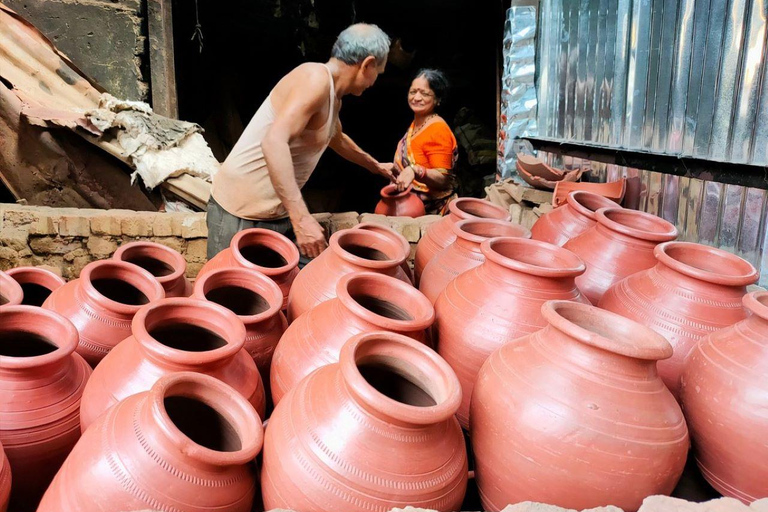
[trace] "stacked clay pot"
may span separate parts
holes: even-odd
[[[51,271],[40,267],[18,267],[8,271],[7,274],[11,277],[21,286],[23,293],[23,297],[22,304],[40,307],[50,295],[55,290],[66,284],[65,280]]]
[[[541,307],[547,325],[544,329],[504,345],[490,356],[479,373],[472,398],[470,427],[476,478],[484,511],[497,512],[511,503],[534,501],[577,510],[612,505],[627,511],[636,511],[647,496],[671,493],[683,472],[689,445],[688,433],[681,409],[656,372],[656,361],[671,356],[672,348],[660,335],[636,323],[595,307],[568,301],[549,301]]]
[[[287,311],[289,323],[318,304],[335,297],[338,280],[346,274],[363,271],[370,271],[394,277],[410,284],[410,280],[401,267],[408,255],[399,241],[391,237],[368,230],[349,229],[333,233],[329,241],[329,247],[309,263],[296,278],[290,292]]]
[[[343,276],[339,279],[335,298],[317,305],[292,323],[278,344],[272,364],[271,375],[271,385],[272,397],[275,404],[302,379],[319,367],[337,362],[344,343],[356,334],[374,331],[389,331],[403,334],[423,343],[427,342],[427,330],[434,322],[434,310],[430,302],[415,288],[395,278],[370,272],[358,272]]]
[[[38,512],[108,512],[134,510],[175,510],[189,512],[209,512],[213,511],[250,512],[258,488],[252,461],[260,451],[263,439],[261,421],[248,401],[225,384],[209,376],[187,372],[180,372],[162,377],[150,389],[125,399],[99,418],[85,433],[55,478],[41,502]]]
[[[434,333],[438,351],[456,373],[462,387],[462,402],[456,416],[464,429],[469,428],[470,399],[478,372],[489,355],[504,344],[545,327],[547,323],[541,313],[541,305],[548,300],[558,299],[588,302],[575,286],[575,280],[585,269],[584,263],[570,251],[547,243],[517,238],[498,238],[483,242],[481,249],[486,259],[483,264],[461,275],[448,285],[435,303],[436,317]]]
[[[235,314],[223,307],[210,302],[183,298],[171,298],[157,301],[144,307],[133,318],[132,335],[115,347],[96,368],[84,392],[81,410],[81,424],[83,432],[103,413],[125,398],[150,389],[161,376],[181,371],[191,371],[210,375],[230,385],[253,405],[260,416],[264,417],[266,403],[264,390],[256,364],[244,349],[245,327]]]
[[[76,351],[93,366],[103,359],[116,344],[131,335],[131,321],[142,305],[164,298],[164,291],[161,285],[148,271],[130,263],[114,260],[103,260],[93,262],[85,266],[79,277],[54,291],[43,304],[43,308],[55,311],[71,321],[79,332],[79,343]]]
[[[768,444],[768,417],[765,413],[768,404],[768,292],[755,292],[744,296],[743,303],[751,315],[732,326],[710,334],[697,343],[686,360],[681,382],[681,398],[693,442],[695,457],[702,474],[717,491],[727,496],[737,498],[747,504],[759,499],[768,497]]]
[[[726,251],[698,244],[683,242],[670,242],[657,246],[654,252],[657,262],[654,267],[631,276],[612,287],[598,304],[601,308],[617,313],[649,327],[663,336],[670,342],[674,350],[674,356],[658,363],[659,374],[675,396],[679,394],[679,381],[685,359],[698,341],[704,336],[731,325],[745,318],[746,313],[742,306],[742,298],[746,293],[746,286],[755,282],[759,276],[753,266],[744,260]]]
[[[616,203],[609,199],[600,195],[585,191],[574,191],[568,194],[565,204],[540,217],[531,228],[532,238],[538,240],[562,246],[569,240],[580,235],[596,225],[596,213],[597,209],[617,207]]]
[[[481,264],[485,259],[480,247],[485,240],[498,237],[510,237],[531,238],[530,231],[522,226],[505,221],[489,219],[466,219],[451,225],[457,240],[433,257],[423,270],[419,284],[419,290],[434,304],[440,294],[451,281],[461,274]]]
[[[361,229],[378,233],[391,238],[399,242],[403,246],[403,250],[406,255],[410,255],[411,246],[406,238],[389,227],[373,222],[366,222],[355,225],[353,229]],[[404,272],[412,283],[414,282],[413,272],[406,259],[401,265]]]
[[[654,215],[643,212],[618,207],[601,209],[596,212],[597,224],[586,232],[568,241],[563,247],[577,254],[586,263],[587,271],[576,279],[576,284],[583,294],[594,304],[598,304],[604,293],[614,284],[626,277],[655,265],[654,248],[660,243],[673,240],[677,237],[678,233],[674,225]]]
[[[192,285],[185,275],[187,266],[186,261],[182,255],[176,251],[161,244],[149,242],[133,242],[120,246],[112,257],[117,260],[135,264],[151,273],[160,283],[164,287],[166,297],[189,297],[192,292]]]
[[[240,231],[232,238],[229,248],[223,250],[205,264],[198,274],[198,279],[214,269],[229,267],[243,267],[258,271],[273,280],[280,288],[283,294],[283,310],[287,307],[288,296],[293,282],[299,272],[299,252],[294,243],[284,236],[270,229],[253,228]]]
[[[431,225],[419,241],[415,255],[414,268],[415,284],[419,284],[421,274],[429,261],[437,254],[455,241],[456,236],[451,226],[460,220],[472,218],[483,218],[510,221],[510,214],[502,208],[484,200],[473,198],[457,198],[448,205],[448,215]]]
[[[0,271],[0,306],[13,305],[21,304],[23,300],[23,291],[20,285],[11,277],[4,272]]]
[[[3,450],[2,445],[0,445],[0,512],[6,512],[9,502],[12,483],[12,478],[10,466],[7,458]]]
[[[34,510],[46,488],[80,436],[80,407],[83,391],[91,372],[89,365],[75,352],[78,342],[78,333],[72,323],[55,313],[34,306],[6,306],[0,309],[0,441],[10,464],[13,480],[10,509],[14,512]]]
[[[376,206],[374,213],[387,216],[402,216],[416,218],[425,215],[426,211],[422,200],[412,192],[411,185],[399,193],[394,184],[390,184],[381,189],[381,199]]]
[[[338,362],[321,368],[306,377],[284,397],[273,413],[266,429],[261,480],[265,511],[278,508],[310,512],[342,510],[348,512],[385,511],[405,505],[446,512],[460,510],[467,484],[467,458],[463,435],[454,415],[461,399],[459,383],[449,366],[431,349],[409,338],[393,333],[376,332],[357,335],[344,345]]]

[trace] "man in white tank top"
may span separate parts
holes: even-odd
[[[228,246],[233,236],[240,230],[253,227],[269,228],[294,239],[304,257],[315,258],[326,246],[323,229],[311,215],[301,195],[301,189],[309,178],[326,148],[330,147],[342,157],[388,179],[392,179],[393,164],[379,162],[360,148],[342,131],[338,116],[342,98],[350,94],[358,96],[372,86],[385,67],[390,43],[388,36],[375,25],[357,24],[349,27],[340,34],[332,50],[332,57],[326,64],[308,63],[300,65],[278,82],[252,119],[214,178],[207,218],[209,232],[208,251],[209,258]]]

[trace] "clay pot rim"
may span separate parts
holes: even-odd
[[[373,272],[354,272],[340,277],[336,287],[337,298],[343,306],[356,316],[385,330],[400,332],[413,332],[428,329],[435,321],[435,312],[432,303],[419,290],[397,278]],[[381,296],[376,297],[392,303],[411,314],[413,318],[409,320],[385,317],[367,309],[360,304],[351,296],[349,289],[359,282],[377,282],[393,296],[385,298]],[[402,303],[410,300],[417,305],[417,311],[402,307]],[[403,298],[393,300],[394,297]]]
[[[596,221],[596,212],[601,208],[616,208],[618,205],[613,201],[603,196],[587,191],[581,190],[577,190],[569,193],[566,199],[566,203],[574,209],[575,211],[591,220]],[[583,203],[594,200],[597,204],[601,204],[604,205],[593,209]]]
[[[411,193],[412,189],[412,185],[410,185],[404,190],[400,192],[396,191],[396,184],[389,184],[384,187],[380,190],[380,194],[383,199],[395,199],[403,197]]]
[[[18,282],[11,276],[4,272],[0,271],[0,290],[3,290],[0,294],[7,302],[1,305],[0,308],[3,308],[15,305],[20,305],[23,300],[23,290]]]
[[[727,251],[697,243],[678,241],[672,241],[661,244],[654,248],[654,254],[658,262],[684,275],[713,284],[729,286],[746,286],[757,281],[759,275],[756,269],[747,261]],[[743,273],[737,275],[713,272],[690,265],[672,257],[669,253],[675,249],[684,249],[707,253],[711,256],[733,262]]]
[[[21,285],[24,284],[36,284],[44,287],[52,291],[66,284],[66,280],[49,270],[42,268],[30,266],[21,266],[9,270],[5,273],[10,276]]]
[[[38,367],[59,361],[74,354],[79,342],[79,333],[70,320],[53,311],[34,306],[24,305],[9,305],[0,307],[0,326],[8,325],[9,317],[18,316],[29,318],[35,318],[35,322],[30,322],[24,327],[23,331],[41,336],[58,348],[48,353],[36,356],[19,357],[9,356],[0,356],[0,369],[18,370]],[[0,327],[1,331],[6,327]]]
[[[531,238],[532,235],[530,230],[521,225],[506,221],[495,219],[469,218],[471,219],[463,219],[453,224],[451,228],[458,239],[465,240],[478,246],[487,240],[500,237]],[[496,227],[500,231],[509,231],[508,233],[491,236],[484,236],[473,233],[470,230],[475,227],[481,226]]]
[[[92,284],[93,274],[102,272],[104,268],[111,267],[121,271],[126,275],[121,279],[139,290],[148,298],[149,304],[165,297],[164,289],[158,280],[146,270],[134,264],[113,259],[95,261],[86,265],[80,273],[79,281],[85,294],[95,302],[111,312],[121,315],[131,317],[148,304],[137,305],[124,304],[113,300],[100,293]]]
[[[640,360],[653,361],[667,359],[673,355],[673,348],[665,338],[648,327],[609,311],[594,306],[566,300],[554,300],[543,303],[541,313],[549,326],[584,344],[616,354]],[[592,325],[603,326],[607,324],[616,337],[608,337],[597,329],[591,330],[587,326]],[[580,315],[584,321],[577,323],[562,315],[564,311]]]
[[[231,311],[217,304],[196,298],[167,298],[155,301],[142,307],[133,318],[131,328],[134,339],[151,357],[174,366],[195,366],[223,361],[235,357],[244,346],[246,334],[245,326],[241,319]],[[196,319],[192,324],[201,328],[200,321],[205,314],[217,317],[213,328],[204,326],[226,341],[226,345],[210,350],[194,352],[173,348],[162,343],[153,337],[149,332],[154,325],[148,328],[147,323],[159,310],[177,308],[193,309],[197,310],[192,317]]]
[[[256,270],[268,276],[276,276],[290,272],[299,264],[300,255],[297,246],[283,235],[272,230],[260,228],[249,228],[238,232],[233,238],[230,244],[232,256],[239,266]],[[247,243],[249,238],[256,238],[263,237],[267,242],[266,246],[280,254],[287,262],[285,265],[278,267],[262,267],[248,260],[241,255],[240,248]]]
[[[182,255],[176,251],[164,245],[152,242],[135,241],[120,246],[114,253],[112,258],[119,261],[131,262],[125,259],[128,252],[128,258],[133,253],[137,253],[160,261],[167,264],[172,267],[173,272],[164,276],[152,276],[162,284],[166,284],[174,282],[185,277],[187,265],[186,261]]]
[[[146,394],[158,426],[172,443],[183,453],[202,463],[218,466],[242,465],[252,461],[262,449],[264,437],[263,428],[258,414],[247,400],[225,383],[208,375],[192,372],[177,372],[161,377]],[[182,396],[195,399],[209,406],[228,421],[237,433],[241,443],[240,450],[228,452],[214,450],[196,443],[178,428],[167,413],[164,404],[164,399],[172,396]],[[236,414],[230,414],[230,410],[237,410]],[[230,406],[224,408],[225,403]]]
[[[486,258],[486,260],[511,270],[531,275],[549,278],[561,278],[576,277],[586,272],[586,265],[580,257],[567,249],[550,243],[537,240],[512,237],[499,237],[487,240],[481,244],[481,251]],[[532,264],[503,255],[499,250],[503,246],[511,246],[521,246],[526,250],[534,249],[558,254],[566,261],[570,262],[567,266],[555,268]]]
[[[764,320],[768,320],[768,291],[754,291],[743,296],[742,300],[743,306],[754,315]]]
[[[345,238],[352,238],[356,237],[369,238],[383,242],[387,245],[397,245],[397,252],[402,253],[403,247],[392,238],[371,230],[351,229],[346,229],[332,234],[329,241],[329,248],[340,258],[356,266],[371,269],[384,270],[401,265],[406,258],[408,254],[400,254],[397,258],[392,258],[385,260],[373,260],[364,258],[353,254],[345,250],[341,245]]]
[[[627,209],[617,206],[618,207],[602,208],[597,210],[596,215],[597,222],[611,231],[616,232],[641,240],[660,243],[675,240],[678,235],[678,230],[673,224],[655,215],[637,210]],[[660,227],[658,231],[649,231],[628,226],[608,217],[609,215],[619,213],[644,219]]]
[[[432,349],[404,335],[386,331],[376,331],[356,335],[346,342],[341,350],[339,362],[342,375],[350,392],[366,409],[387,419],[395,422],[413,425],[429,425],[452,419],[460,406],[462,393],[459,381],[451,367]],[[410,380],[429,394],[437,405],[424,407],[406,404],[388,397],[373,387],[363,376],[358,369],[358,362],[363,358],[360,353],[368,349],[370,353],[366,355],[380,355],[389,359],[401,359],[408,363],[422,375],[427,376],[443,396],[437,396],[434,389],[428,390],[416,381]]]
[[[508,221],[512,220],[509,212],[500,207],[482,199],[467,197],[459,197],[450,202],[448,207],[449,213],[457,219],[482,218]],[[475,207],[484,212],[482,216],[466,210],[473,207]]]
[[[218,281],[234,279],[240,282],[234,286],[250,290],[265,299],[269,306],[266,310],[252,315],[235,315],[247,324],[254,324],[269,319],[281,311],[284,298],[281,289],[273,280],[256,270],[243,267],[224,267],[207,272],[196,280],[193,291],[192,298],[210,302],[207,298],[206,294],[213,289],[219,288]]]
[[[374,222],[366,222],[355,225],[352,229],[359,229],[369,231],[391,237],[399,241],[403,245],[403,249],[406,256],[410,254],[410,244],[405,237],[388,226]]]

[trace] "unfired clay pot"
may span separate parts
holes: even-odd
[[[402,244],[394,238],[368,230],[349,229],[333,233],[329,242],[329,247],[307,265],[297,277],[290,293],[287,311],[289,323],[305,312],[317,305],[336,296],[336,287],[339,279],[346,274],[363,271],[370,271],[394,277],[410,284],[410,280],[401,267],[407,255],[403,253]]]
[[[7,274],[15,280],[21,287],[23,291],[23,297],[22,304],[40,307],[52,292],[66,284],[64,279],[49,270],[37,267],[18,267],[8,271]]]
[[[90,263],[82,270],[79,278],[71,281],[54,291],[43,304],[43,308],[55,311],[71,321],[78,330],[80,339],[77,350],[93,367],[116,345],[131,334],[131,321],[142,305],[164,298],[164,290],[158,281],[147,271],[130,263],[113,260],[102,260]]]
[[[434,322],[434,310],[430,302],[415,288],[392,277],[369,272],[356,272],[342,277],[339,281],[335,298],[317,305],[292,323],[278,344],[272,364],[271,377],[272,398],[275,404],[303,378],[319,367],[337,362],[342,346],[353,336],[362,332],[389,331],[405,335],[424,343],[428,342],[426,331]]]
[[[21,286],[12,278],[4,272],[0,271],[0,306],[15,305],[21,304],[23,300],[23,292]]]
[[[261,421],[249,403],[227,385],[209,376],[190,372],[179,372],[162,377],[148,390],[125,399],[102,416],[87,430],[57,475],[41,502],[38,512],[108,512],[138,510],[156,510],[194,512],[250,512],[255,494],[258,490],[253,461],[261,449],[263,438]]]
[[[13,476],[12,500],[10,508],[13,512],[33,511],[46,488],[80,436],[79,417],[81,398],[91,370],[85,360],[75,353],[79,335],[73,324],[56,313],[32,306],[7,306],[0,309],[0,442],[10,463]]]
[[[438,253],[450,245],[457,238],[451,226],[460,220],[472,218],[482,218],[509,221],[511,217],[506,210],[487,201],[474,198],[457,198],[450,203],[448,207],[449,213],[440,220],[431,225],[419,241],[415,255],[414,268],[415,284],[419,284],[421,274],[429,261]]]
[[[492,354],[480,370],[472,395],[470,429],[475,461],[475,474],[484,510],[495,512],[514,502],[535,501],[578,510],[613,504],[627,512],[637,511],[646,496],[671,493],[684,469],[689,445],[688,433],[681,409],[656,372],[656,361],[671,356],[672,348],[660,335],[636,323],[592,306],[568,301],[549,301],[542,306],[542,313],[548,325],[540,331],[506,344]]]
[[[161,376],[180,371],[191,371],[210,375],[230,385],[255,407],[260,417],[264,417],[266,403],[264,390],[258,370],[250,355],[244,350],[245,328],[236,315],[222,306],[207,301],[184,298],[171,298],[158,301],[144,307],[135,316],[132,323],[132,335],[115,347],[96,368],[84,392],[80,419],[83,432],[105,411],[127,397],[150,389]]]
[[[617,207],[600,209],[596,212],[597,224],[582,234],[568,241],[563,247],[577,254],[586,263],[587,271],[576,279],[576,284],[581,291],[593,304],[597,304],[607,290],[614,284],[626,277],[655,265],[654,248],[660,243],[676,239],[678,232],[674,225],[659,217],[648,213]]]
[[[279,286],[283,294],[283,309],[287,308],[287,300],[292,283],[299,272],[298,264],[300,255],[297,246],[283,235],[267,229],[253,228],[238,232],[232,239],[230,247],[222,251],[204,265],[198,274],[198,279],[214,269],[228,267],[243,267],[256,270],[269,277]]]
[[[375,232],[391,238],[401,243],[403,247],[403,251],[406,256],[406,260],[401,265],[401,267],[412,283],[414,282],[413,271],[407,261],[408,256],[410,256],[411,246],[407,239],[402,235],[398,233],[391,228],[374,222],[366,222],[355,225],[353,229],[361,229]]]
[[[697,462],[703,475],[714,488],[726,496],[737,498],[748,504],[755,500],[768,497],[768,444],[768,417],[765,413],[768,408],[768,345],[768,292],[755,292],[744,296],[744,305],[751,315],[739,323],[706,336],[695,346],[686,360],[681,382],[682,404],[690,430]]]
[[[412,188],[410,185],[405,191],[397,192],[395,184],[390,184],[381,189],[381,199],[376,206],[374,213],[389,216],[402,216],[415,218],[425,215],[425,208],[423,203],[419,197],[412,193]]]
[[[644,324],[664,336],[674,348],[674,357],[658,363],[659,372],[663,380],[676,397],[679,393],[680,379],[685,359],[698,341],[706,335],[745,319],[746,313],[742,306],[742,298],[746,293],[746,286],[755,282],[759,276],[754,267],[746,261],[726,251],[698,244],[683,242],[669,242],[656,247],[655,254],[658,263],[652,268],[634,275],[618,283],[607,292],[599,304],[603,308]]]
[[[453,224],[452,228],[457,238],[453,243],[433,257],[423,270],[418,289],[434,304],[440,294],[448,284],[461,274],[483,263],[485,257],[481,250],[481,243],[488,239],[499,237],[508,237],[531,238],[530,230],[522,226],[505,221],[489,219],[466,219]]]
[[[409,338],[393,333],[376,332],[357,335],[344,344],[339,362],[318,369],[287,394],[276,408],[266,430],[261,479],[265,510],[278,508],[314,512],[338,511],[353,512],[385,511],[405,505],[448,512],[460,510],[467,484],[467,459],[463,436],[454,414],[460,402],[460,386],[450,367],[431,349]]]
[[[569,240],[585,232],[596,225],[596,211],[601,208],[613,208],[617,206],[615,202],[600,195],[585,191],[575,191],[568,194],[566,203],[539,218],[531,228],[532,238],[538,240],[562,246]]]
[[[456,373],[462,387],[462,402],[456,416],[464,429],[469,428],[470,397],[480,368],[490,354],[504,344],[543,328],[546,324],[540,308],[546,300],[558,299],[588,302],[575,286],[575,278],[585,271],[584,263],[571,252],[547,243],[517,238],[498,238],[483,242],[481,247],[486,259],[483,264],[461,275],[448,285],[435,303],[436,319],[433,331],[438,351]]]
[[[189,297],[192,292],[192,285],[185,275],[187,267],[186,261],[182,255],[176,251],[161,244],[149,242],[133,242],[120,246],[112,257],[117,260],[129,262],[141,267],[148,271],[158,280],[165,290],[166,297]]]
[[[6,456],[5,455],[1,444],[0,446],[0,512],[6,512],[9,502],[12,483],[12,478],[10,466]]]

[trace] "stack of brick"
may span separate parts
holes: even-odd
[[[540,216],[552,210],[553,192],[541,190],[515,183],[510,179],[492,184],[485,188],[487,200],[510,211],[513,222],[521,224],[530,229]]]

